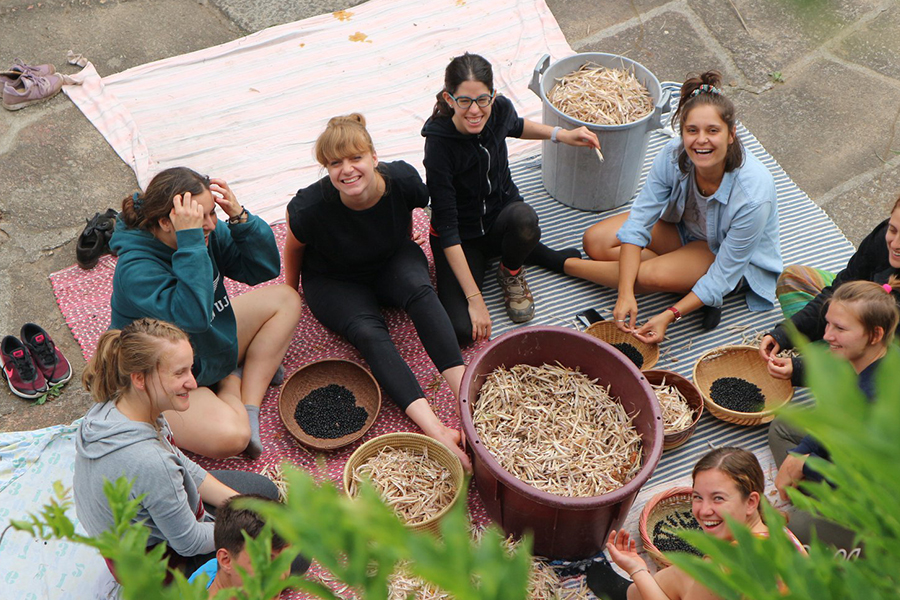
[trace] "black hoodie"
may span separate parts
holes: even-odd
[[[431,222],[433,232],[439,237],[443,249],[458,244],[463,240],[480,237],[490,229],[502,208],[511,202],[523,200],[512,179],[509,167],[506,137],[521,137],[525,121],[518,116],[510,100],[499,95],[493,103],[490,115],[481,133],[474,135],[463,134],[457,130],[450,117],[430,117],[423,127],[422,134],[426,139],[424,158],[427,184],[431,199],[432,213]]]

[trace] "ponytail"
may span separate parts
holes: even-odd
[[[93,400],[99,403],[116,400],[131,387],[131,375],[135,373],[149,373],[157,368],[164,352],[167,348],[165,342],[173,343],[184,340],[189,341],[187,334],[175,325],[154,319],[144,318],[135,321],[120,330],[107,330],[101,337],[96,351],[83,372],[82,379],[83,387],[89,391]]]

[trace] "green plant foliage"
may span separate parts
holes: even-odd
[[[410,530],[384,505],[371,484],[364,483],[356,500],[342,496],[330,482],[319,486],[308,473],[285,467],[288,494],[284,505],[253,499],[241,499],[238,505],[258,511],[268,523],[256,540],[244,537],[254,574],[250,575],[239,569],[244,586],[239,590],[224,590],[216,595],[216,600],[269,600],[290,586],[328,600],[338,597],[322,583],[297,577],[281,578],[298,552],[315,559],[342,582],[358,590],[366,600],[387,600],[388,578],[403,561],[414,575],[438,586],[460,600],[524,600],[531,561],[528,541],[511,554],[506,550],[500,532],[489,528],[478,542],[471,539],[464,495],[441,522],[442,537]],[[65,539],[93,547],[114,562],[125,600],[207,600],[205,576],[190,584],[181,572],[171,572],[175,580],[167,587],[163,583],[168,573],[164,543],[146,551],[149,532],[141,523],[134,523],[142,498],[130,498],[132,482],[122,478],[103,486],[116,522],[112,529],[95,538],[79,535],[66,513],[73,507],[68,490],[55,483],[56,495],[41,511],[25,520],[12,522],[10,526],[42,539]],[[271,546],[272,530],[291,545],[272,560]]]
[[[897,509],[897,499],[900,495],[900,442],[900,353],[893,348],[878,367],[876,401],[869,404],[857,386],[856,375],[847,362],[836,358],[822,345],[800,343],[816,403],[813,409],[786,408],[783,415],[789,422],[810,432],[829,449],[833,462],[810,458],[810,464],[834,484],[802,482],[802,490],[788,490],[793,503],[852,529],[866,548],[864,557],[852,561],[836,558],[833,550],[814,539],[808,557],[800,553],[784,533],[784,519],[772,507],[765,507],[770,538],[755,538],[746,527],[729,522],[738,544],[733,544],[696,532],[684,532],[684,539],[709,556],[709,561],[683,554],[667,555],[674,564],[724,598],[762,600],[808,599],[823,600],[896,600],[900,586],[897,567],[900,563],[900,513]]]

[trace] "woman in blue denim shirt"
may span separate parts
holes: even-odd
[[[646,182],[629,213],[611,217],[589,228],[584,236],[584,250],[593,260],[567,259],[564,272],[619,290],[614,315],[618,327],[649,343],[660,343],[669,324],[696,310],[704,307],[704,328],[711,329],[718,324],[724,296],[737,288],[743,278],[747,285],[747,305],[752,311],[767,310],[774,306],[776,280],[782,268],[774,179],[766,167],[743,149],[735,129],[734,105],[719,89],[721,75],[713,70],[683,83],[680,103],[675,115],[682,137],[671,141],[655,159]],[[655,292],[685,294],[672,306],[638,326],[638,305],[634,294]]]

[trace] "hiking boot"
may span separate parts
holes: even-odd
[[[28,350],[21,341],[13,336],[5,336],[0,343],[0,362],[2,362],[3,374],[12,392],[17,396],[28,399],[36,399],[43,395],[48,389],[45,378],[41,372],[35,365]]]
[[[46,76],[39,76],[29,72],[22,72],[16,83],[5,82],[2,91],[2,106],[8,110],[17,110],[53,97],[60,91],[64,83],[63,76],[56,74],[50,74]]]
[[[49,64],[35,65],[28,65],[24,63],[19,59],[15,59],[14,64],[7,71],[0,71],[0,85],[7,83],[16,84],[23,73],[30,73],[36,76],[43,77],[53,74],[57,71],[54,66]]]
[[[109,243],[115,228],[117,212],[110,208],[103,214],[97,213],[91,218],[86,220],[86,225],[79,237],[76,244],[76,259],[79,266],[84,269],[93,268],[103,254],[110,252]]]
[[[71,365],[44,329],[33,323],[27,323],[20,329],[20,339],[31,354],[35,365],[44,377],[50,387],[70,381],[72,374]]]
[[[500,264],[497,271],[497,279],[504,294],[505,305],[508,316],[515,323],[523,323],[532,319],[534,315],[534,304],[532,295],[525,279],[525,268],[521,267],[517,274],[513,275],[506,267]]]

